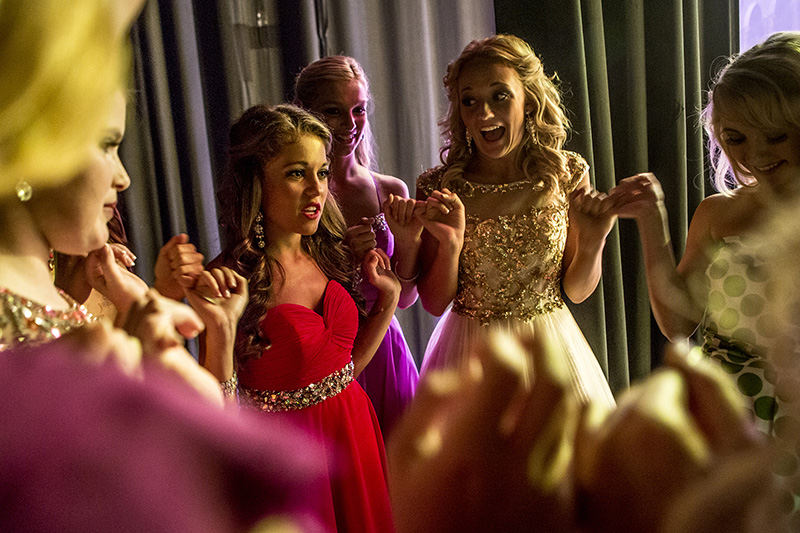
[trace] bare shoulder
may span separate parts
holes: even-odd
[[[706,228],[711,237],[716,240],[731,234],[738,234],[745,230],[750,225],[755,211],[754,198],[748,191],[737,191],[727,195],[719,193],[705,198],[698,206],[692,218],[692,225],[699,224]]]
[[[394,176],[376,173],[373,174],[380,188],[382,197],[385,198],[390,194],[407,198],[409,195],[408,186],[404,181]]]

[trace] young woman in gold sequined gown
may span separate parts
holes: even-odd
[[[616,220],[606,196],[590,189],[586,161],[577,154],[562,149],[568,125],[556,87],[527,43],[511,35],[499,35],[470,43],[449,67],[444,80],[451,106],[443,125],[446,142],[442,152],[445,165],[425,172],[417,181],[417,197],[421,200],[438,199],[450,210],[449,216],[439,224],[426,223],[423,239],[419,293],[425,309],[437,315],[444,314],[432,335],[424,357],[422,372],[436,368],[449,368],[461,366],[493,327],[516,333],[546,330],[568,357],[571,381],[579,398],[609,405],[615,404],[604,373],[561,296],[561,288],[572,301],[581,302],[595,290],[601,274],[601,258],[606,236]]]

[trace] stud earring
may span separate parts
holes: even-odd
[[[468,129],[465,129],[465,136],[466,140],[467,150],[470,155],[472,155],[473,149],[472,142],[473,144],[473,139],[471,134]]]
[[[26,202],[30,200],[32,196],[32,188],[30,184],[23,180],[19,180],[15,186],[15,192],[20,202]]]
[[[531,138],[533,144],[539,144],[537,133],[535,129],[534,119],[530,113],[527,113],[525,120],[525,127],[528,134]]]
[[[264,230],[262,223],[263,221],[263,216],[260,210],[256,217],[253,228],[255,234],[256,246],[260,249],[265,249]]]

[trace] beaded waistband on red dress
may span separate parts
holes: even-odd
[[[298,389],[283,391],[251,389],[240,387],[240,398],[243,402],[266,412],[275,412],[304,409],[320,403],[342,392],[354,379],[354,366],[352,360],[342,368],[330,374],[319,381]]]

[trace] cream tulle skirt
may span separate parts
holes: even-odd
[[[448,309],[439,321],[430,338],[423,360],[421,374],[433,369],[457,368],[466,363],[469,355],[475,351],[480,341],[485,338],[492,329],[499,329],[512,334],[528,332],[547,332],[554,346],[561,349],[565,355],[570,377],[576,393],[581,400],[614,406],[615,402],[606,378],[595,356],[567,306],[527,321],[511,319],[494,321],[488,326],[481,325],[480,320],[457,314]]]

